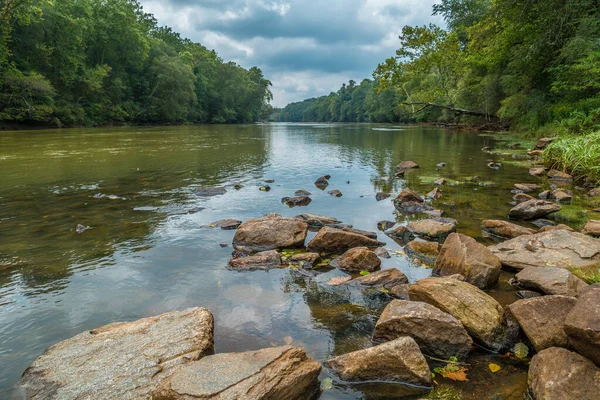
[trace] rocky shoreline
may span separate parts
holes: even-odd
[[[336,268],[347,276],[329,281],[330,285],[375,287],[390,298],[374,329],[371,346],[326,360],[313,360],[302,348],[290,346],[274,347],[239,353],[214,353],[214,318],[210,311],[199,307],[129,322],[115,323],[81,334],[52,346],[25,371],[17,387],[27,399],[310,399],[319,397],[322,385],[318,379],[323,370],[335,380],[349,384],[381,383],[410,386],[424,395],[433,388],[441,362],[454,373],[462,371],[461,366],[476,346],[492,353],[536,353],[531,360],[528,379],[529,393],[534,400],[574,399],[589,400],[600,398],[600,284],[588,284],[573,273],[573,269],[592,269],[600,266],[600,221],[590,221],[580,233],[562,225],[548,225],[536,230],[514,222],[539,220],[559,210],[572,194],[563,188],[541,194],[542,200],[527,195],[541,188],[535,184],[515,184],[515,204],[508,217],[514,221],[482,220],[482,230],[500,243],[488,247],[457,231],[460,222],[449,218],[430,200],[441,198],[441,189],[424,197],[407,188],[391,200],[397,212],[423,217],[404,225],[382,220],[378,225],[390,239],[404,246],[406,254],[432,266],[432,276],[412,283],[398,268],[381,269],[381,259],[390,256],[375,232],[360,231],[332,217],[305,213],[289,219],[274,213],[248,221],[220,220],[209,226],[235,231],[230,269],[242,271],[294,268],[310,278],[318,275],[323,268]],[[502,272],[515,274],[510,283],[521,290],[523,299],[504,307],[487,292],[498,284]],[[281,201],[291,207],[310,204],[310,192],[300,191]],[[395,169],[397,179],[419,166],[413,161],[403,161]],[[530,172],[536,176],[548,175],[555,180],[564,182],[570,179],[562,173],[537,169]],[[218,196],[227,193],[225,188],[202,187],[195,193],[200,196]],[[324,191],[332,177],[323,175],[314,185]],[[589,196],[600,195],[600,189],[591,189]],[[316,231],[316,236],[307,241],[308,231]],[[340,197],[342,192],[332,191],[331,196]],[[389,198],[379,193],[378,202]],[[443,188],[442,177],[435,184]]]

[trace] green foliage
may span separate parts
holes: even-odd
[[[518,344],[517,342],[513,348],[513,352],[515,356],[521,359],[522,359],[527,357],[529,353],[529,348],[524,343],[520,342]]]
[[[591,270],[587,270],[578,268],[574,268],[570,270],[578,277],[587,283],[591,285],[591,284],[600,283],[600,269],[596,270],[597,271]]]
[[[110,124],[115,123],[254,122],[265,118],[270,110],[268,103],[272,98],[269,82],[258,68],[245,69],[233,63],[226,63],[214,52],[183,38],[169,27],[159,27],[153,16],[144,12],[138,0],[0,0],[0,121],[47,123],[51,121],[69,126]]]
[[[352,80],[345,84],[336,92],[329,95],[289,104],[284,108],[276,111],[272,118],[276,121],[297,122],[377,122],[381,123],[390,122],[409,121],[401,112],[398,105],[401,100],[400,96],[394,88],[382,89],[371,80],[365,79],[358,85]]]
[[[550,145],[544,153],[545,164],[550,167],[564,171],[568,171],[577,176],[584,176],[593,182],[600,183],[600,130],[586,135],[569,135],[562,137]]]

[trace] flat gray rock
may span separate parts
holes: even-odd
[[[152,393],[152,400],[231,399],[269,399],[278,400],[291,399],[308,400],[318,392],[318,377],[322,366],[308,357],[303,349],[296,347],[285,346],[241,353],[228,353],[212,355],[184,366]]]
[[[19,385],[24,391],[28,399],[36,400],[59,399],[101,399],[105,400],[142,399],[149,398],[154,389],[164,380],[169,377],[181,366],[214,353],[213,334],[213,315],[205,308],[193,308],[183,311],[173,312],[132,322],[113,323],[81,334],[52,346],[25,371]]]
[[[563,268],[547,267],[543,268],[535,267],[528,267],[519,272],[515,277],[518,285],[524,288],[542,292],[547,295],[560,295],[576,297],[588,286],[585,282],[573,274],[568,270]]]
[[[519,270],[529,267],[555,267],[564,268],[596,266],[600,261],[600,240],[580,233],[563,230],[556,230],[516,238],[491,247],[489,248],[500,260],[505,267]]]

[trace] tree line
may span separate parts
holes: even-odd
[[[600,3],[596,0],[444,0],[433,6],[433,14],[442,16],[447,26],[405,26],[400,37],[400,47],[394,56],[381,63],[373,73],[374,81],[366,80],[357,86],[352,82],[331,95],[289,105],[275,114],[274,119],[285,121],[376,122],[496,122],[522,130],[557,129],[574,133],[589,132],[600,128]]]
[[[246,70],[235,63],[222,60],[216,52],[182,37],[168,27],[159,26],[153,15],[145,13],[138,0],[0,0],[0,124],[37,124],[59,126],[91,126],[112,124],[215,123],[246,123],[261,120],[270,114],[271,83],[257,66]]]

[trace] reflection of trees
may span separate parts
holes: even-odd
[[[189,192],[181,189],[199,183],[210,185],[227,184],[242,178],[259,179],[269,154],[270,132],[259,127],[212,126],[202,127],[157,128],[138,130],[125,129],[69,131],[70,135],[49,132],[8,134],[4,136],[6,147],[16,157],[3,161],[3,184],[0,188],[0,285],[5,286],[18,279],[18,285],[36,289],[35,293],[63,289],[74,268],[90,266],[94,268],[109,265],[115,251],[136,251],[153,246],[150,237],[155,229],[169,214],[132,211],[135,206],[158,205],[165,203],[184,204],[189,201]],[[79,235],[73,232],[78,223],[94,228]],[[92,198],[99,193],[127,199]],[[83,186],[97,183],[98,189]]]

